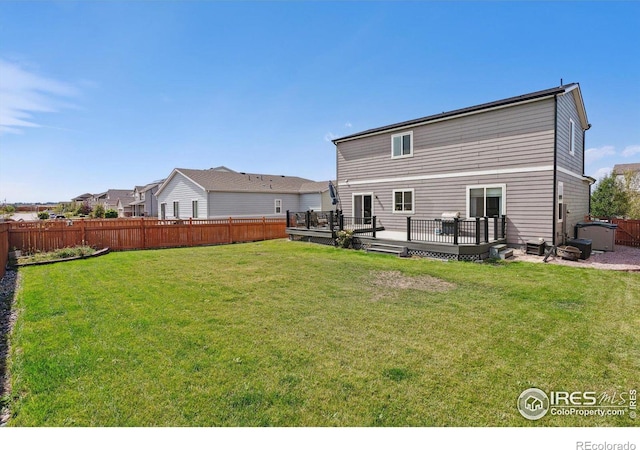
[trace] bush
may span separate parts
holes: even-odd
[[[80,204],[76,211],[76,215],[81,216],[85,215],[89,215],[92,211],[92,209],[89,205],[88,202],[85,201]]]
[[[103,205],[99,204],[97,205],[96,205],[92,214],[94,218],[104,218],[105,216],[105,209]]]
[[[343,231],[338,231],[336,239],[336,245],[342,248],[353,248],[353,230],[345,230]]]
[[[39,212],[37,216],[39,220],[45,220],[49,218],[49,213],[45,211],[41,211],[43,212]]]
[[[117,211],[113,209],[110,209],[106,211],[104,215],[105,218],[118,218],[118,213]]]

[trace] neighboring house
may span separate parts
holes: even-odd
[[[464,218],[506,216],[507,228],[507,244],[522,245],[527,241],[542,238],[548,243],[561,243],[564,234],[573,237],[574,225],[589,214],[590,185],[596,180],[584,175],[584,134],[590,127],[578,83],[558,87],[462,109],[372,129],[336,139],[338,188],[343,214],[364,218],[376,215],[378,225],[388,230],[405,231],[408,217],[416,219],[438,219],[446,212],[459,212]]]
[[[131,216],[132,212],[132,208],[130,204],[133,200],[133,190],[113,189],[109,189],[108,191],[98,194],[93,195],[89,200],[89,204],[92,209],[99,204],[104,207],[105,211],[111,209],[118,211],[118,217],[124,217]]]
[[[80,195],[70,200],[73,202],[80,202],[89,201],[93,195],[94,194],[87,193]]]
[[[286,210],[331,209],[331,201],[329,197],[328,182],[315,182],[304,178],[280,175],[252,174],[230,170],[223,166],[205,170],[175,168],[156,192],[158,204],[158,218],[167,219],[242,217],[285,217]]]
[[[633,181],[631,186],[635,188],[640,191],[640,163],[632,163],[628,164],[618,164],[613,167],[613,172],[616,177],[616,179],[625,184],[625,178],[628,174],[632,176],[636,179]]]
[[[132,215],[136,217],[158,217],[158,202],[155,194],[164,180],[160,180],[148,184],[144,186],[135,186],[133,193],[134,200],[130,205],[132,209]]]

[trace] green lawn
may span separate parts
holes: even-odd
[[[515,405],[521,391],[533,386],[547,391],[620,391],[640,388],[640,274],[522,263],[484,264],[406,259],[281,240],[224,246],[113,253],[99,258],[21,269],[22,282],[17,301],[20,316],[11,338],[12,426],[584,426],[635,426],[640,420],[627,417],[563,417],[548,415],[535,423],[522,418]]]

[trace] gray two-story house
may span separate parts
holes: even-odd
[[[549,244],[561,244],[565,236],[573,237],[575,224],[589,214],[590,185],[596,180],[584,175],[584,132],[590,128],[579,84],[573,83],[515,97],[371,129],[333,140],[337,151],[337,174],[338,190],[343,214],[366,221],[375,215],[378,227],[405,232],[408,218],[417,219],[439,219],[446,213],[456,213],[460,218],[473,221],[476,217],[487,218],[500,217],[506,225],[506,242],[511,245],[522,245],[528,241],[543,239]]]

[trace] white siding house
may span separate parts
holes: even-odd
[[[205,170],[175,168],[156,192],[158,202],[158,218],[163,219],[178,219],[197,218],[202,219],[236,217],[285,217],[287,210],[319,209],[330,204],[328,189],[328,182],[315,182],[304,178],[280,175],[254,174],[232,171],[224,166]]]

